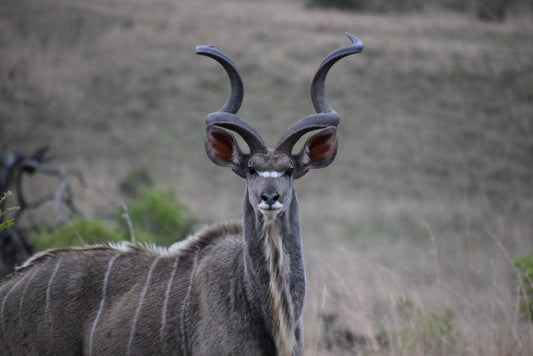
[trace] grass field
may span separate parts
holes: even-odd
[[[194,54],[195,45],[212,44],[229,54],[239,66],[245,85],[245,98],[240,114],[257,128],[271,145],[291,123],[313,111],[308,92],[316,66],[329,51],[349,43],[343,32],[355,33],[365,44],[363,53],[345,59],[334,67],[326,84],[329,101],[342,117],[338,158],[328,169],[312,172],[297,183],[306,257],[308,288],[304,318],[306,349],[309,355],[349,354],[392,355],[533,355],[533,324],[522,320],[518,314],[517,275],[511,259],[533,251],[533,26],[531,15],[514,13],[503,23],[478,22],[474,17],[434,9],[414,14],[360,14],[304,8],[303,1],[113,0],[70,1],[64,0],[3,0],[0,5],[0,151],[15,149],[27,153],[44,144],[50,145],[59,163],[81,171],[93,190],[77,189],[76,201],[87,216],[104,216],[124,198],[118,193],[118,183],[130,170],[146,169],[159,187],[173,186],[202,222],[241,217],[243,180],[210,162],[203,149],[204,117],[224,104],[228,89],[227,78],[216,63]],[[32,193],[44,189],[42,182],[30,182]]]

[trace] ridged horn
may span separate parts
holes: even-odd
[[[325,94],[325,79],[330,69],[336,62],[342,58],[352,54],[359,53],[363,50],[363,44],[358,38],[346,32],[346,34],[352,42],[352,44],[337,49],[328,54],[320,64],[314,76],[311,87],[311,98],[314,108],[317,113],[303,118],[292,125],[288,128],[276,146],[276,151],[285,152],[290,154],[295,143],[306,133],[315,130],[325,128],[329,126],[338,126],[340,119],[339,115],[335,112],[327,102]]]
[[[362,52],[363,48],[362,42],[356,37],[348,33],[345,33],[352,42],[352,44],[347,46],[342,47],[328,54],[320,64],[315,75],[314,76],[311,87],[311,97],[316,113],[335,112],[327,102],[325,94],[325,79],[331,67],[339,60],[349,55]]]
[[[243,83],[237,67],[234,63],[226,54],[212,46],[206,45],[196,47],[196,53],[200,55],[211,57],[221,64],[228,74],[231,89],[230,94],[226,102],[219,110],[208,115],[206,125],[216,125],[236,132],[243,138],[250,148],[250,152],[267,151],[266,145],[256,130],[247,122],[241,118],[235,115],[242,104],[244,92]]]
[[[236,66],[234,63],[226,54],[212,46],[208,45],[201,46],[196,46],[196,54],[207,56],[214,59],[221,64],[228,74],[231,89],[230,94],[226,102],[218,111],[221,112],[226,112],[236,114],[238,111],[242,103],[244,92],[242,79]]]

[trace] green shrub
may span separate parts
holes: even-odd
[[[193,220],[187,207],[177,199],[176,193],[174,189],[161,189],[141,188],[138,192],[138,198],[127,205],[127,211],[132,223],[136,240],[143,242],[151,241],[161,245],[167,246],[183,238],[190,232]]]
[[[32,234],[32,239],[37,249],[60,248],[113,241],[135,241],[141,243],[152,243],[162,246],[168,246],[184,238],[191,230],[194,220],[188,208],[177,199],[174,189],[159,189],[143,188],[138,190],[138,198],[126,205],[126,212],[122,209],[117,209],[113,216],[115,223],[110,224],[102,220],[77,219],[53,231],[40,231]],[[128,223],[131,222],[131,229]]]
[[[11,218],[4,221],[0,221],[0,231],[2,231],[11,226],[14,224],[14,218]],[[18,207],[12,207],[4,210],[0,209],[0,219],[1,219],[6,215],[9,213],[19,209]],[[2,197],[0,197],[0,207],[3,207],[2,206],[8,197],[12,195],[13,194],[9,191],[3,193]]]
[[[38,250],[50,248],[65,248],[73,246],[81,246],[87,244],[100,243],[112,241],[119,241],[123,240],[124,233],[118,229],[110,228],[103,220],[90,220],[79,218],[53,231],[41,231],[32,235],[32,240]]]
[[[404,319],[407,326],[401,330],[399,337],[404,349],[409,350],[414,354],[454,354],[456,350],[457,336],[453,326],[453,320],[455,316],[451,309],[446,309],[440,314],[432,312],[420,306],[416,306],[409,297],[399,298],[397,304],[397,308],[400,314]]]
[[[519,289],[519,308],[521,313],[524,318],[533,322],[533,254],[528,255],[519,257],[514,260],[514,264],[518,270],[520,274]]]

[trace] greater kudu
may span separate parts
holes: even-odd
[[[274,148],[269,149],[254,128],[236,115],[243,98],[243,85],[235,65],[225,54],[210,46],[198,46],[195,52],[214,58],[226,69],[231,83],[231,93],[223,108],[207,117],[205,148],[213,163],[230,168],[246,180],[243,224],[221,224],[208,228],[168,248],[147,248],[126,243],[44,251],[32,257],[0,287],[0,353],[11,355],[153,355],[157,354],[208,355],[303,355],[302,324],[301,318],[305,291],[305,281],[297,203],[294,181],[312,169],[326,167],[335,157],[337,145],[336,127],[340,119],[325,100],[324,81],[331,66],[342,57],[362,51],[362,44],[355,36],[347,35],[353,43],[330,53],[319,66],[312,83],[311,96],[317,113],[299,120],[288,129]],[[316,130],[320,130],[308,139],[300,153],[292,154],[292,147],[304,134]],[[227,129],[241,135],[249,147],[249,153],[244,153]]]

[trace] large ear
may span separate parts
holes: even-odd
[[[242,177],[245,177],[245,173],[242,168],[244,159],[244,155],[240,149],[234,137],[225,130],[214,125],[210,125],[206,129],[205,146],[208,157],[216,164],[225,167],[229,167],[233,169],[233,171]]]
[[[309,169],[314,169],[326,167],[334,160],[337,150],[337,129],[333,125],[320,131],[309,138],[306,142],[301,152],[295,156],[297,168],[296,171],[295,178],[299,178],[309,171]]]

